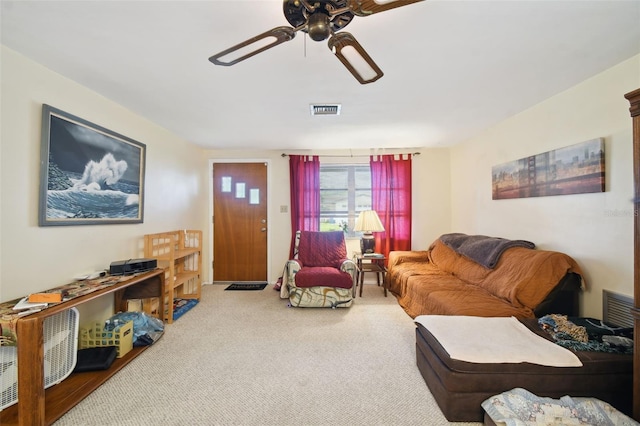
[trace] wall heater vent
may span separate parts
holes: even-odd
[[[634,325],[633,318],[631,312],[633,305],[633,298],[628,296],[612,292],[607,290],[603,290],[603,320],[608,323],[621,327],[627,327],[632,328]]]
[[[310,104],[310,111],[312,116],[319,115],[340,115],[341,109],[341,104]]]

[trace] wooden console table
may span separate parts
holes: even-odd
[[[164,270],[156,269],[103,289],[52,306],[39,312],[20,318],[17,322],[18,394],[18,402],[0,412],[0,425],[49,425],[53,423],[112,376],[143,352],[148,346],[136,347],[125,356],[116,360],[108,370],[78,373],[73,373],[60,383],[45,390],[43,385],[44,381],[43,350],[44,344],[43,327],[44,319],[68,309],[109,294],[113,294],[115,309],[122,309],[122,305],[127,303],[125,299],[158,297],[162,299],[164,292]]]

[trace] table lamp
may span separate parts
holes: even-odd
[[[385,230],[375,210],[366,210],[361,212],[360,213],[355,224],[354,231],[359,231],[363,232],[360,244],[362,254],[374,253],[375,249],[375,238],[372,233],[375,232],[384,232]]]

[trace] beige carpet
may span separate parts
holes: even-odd
[[[261,291],[224,291],[224,285],[204,285],[201,302],[172,325],[167,325],[165,334],[157,343],[59,420],[55,426],[75,425],[344,425],[450,425],[439,410],[416,366],[414,324],[399,306],[393,296],[385,298],[381,288],[374,285],[365,285],[363,298],[358,297],[352,307],[333,310],[290,308],[271,285]],[[455,423],[459,425],[479,425],[479,423]]]

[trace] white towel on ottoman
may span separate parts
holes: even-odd
[[[527,362],[546,366],[561,367],[579,367],[583,365],[574,353],[534,333],[514,317],[489,317],[422,315],[415,318],[415,322],[421,324],[436,338],[452,359],[476,363],[518,363]]]

